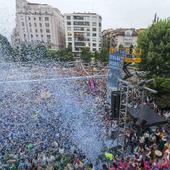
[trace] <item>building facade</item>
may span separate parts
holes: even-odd
[[[64,18],[63,16],[57,8],[54,8],[46,4],[42,4],[30,3],[25,0],[16,0],[16,26],[13,32],[12,39],[13,45],[17,45],[22,43],[25,42],[42,42],[46,44],[51,48],[57,49],[64,48],[65,46],[65,37],[64,22]]]
[[[102,17],[95,13],[66,13],[68,14],[64,14],[65,24],[65,31],[66,45],[67,49],[68,47],[72,48],[72,51],[76,53],[82,52],[81,51],[81,49],[87,47],[93,52],[98,51],[101,47],[101,37],[102,21]]]
[[[111,29],[105,30],[102,32],[102,46],[109,49],[110,48],[117,48],[121,45],[126,48],[131,46],[131,45],[135,46],[137,45],[137,41],[138,35],[137,30],[133,28],[127,29],[129,28],[122,28],[118,29],[114,29],[116,30]]]
[[[108,30],[104,30],[102,33],[102,47],[109,49],[108,50],[112,47],[115,47],[114,34],[114,30],[112,29],[106,29]]]

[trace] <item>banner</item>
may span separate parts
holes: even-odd
[[[113,54],[110,54],[109,59],[109,67],[108,76],[107,93],[107,99],[110,104],[111,104],[111,92],[113,91],[117,91],[118,89],[118,80],[122,78],[122,72],[123,62],[123,58],[126,54],[126,52],[124,51],[119,51]]]

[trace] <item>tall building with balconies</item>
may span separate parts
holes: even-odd
[[[87,47],[93,52],[98,51],[101,47],[101,34],[102,24],[102,20],[101,16],[95,13],[66,13],[68,14],[64,14],[65,25],[65,29],[66,47],[72,48],[72,51],[77,53],[81,52],[81,49]]]
[[[65,46],[65,37],[64,22],[64,18],[60,11],[56,8],[54,8],[46,4],[44,4],[30,3],[25,0],[16,0],[16,26],[13,32],[12,39],[12,41],[14,45],[18,45],[24,42],[42,42],[48,45],[48,47],[56,49],[64,48]]]

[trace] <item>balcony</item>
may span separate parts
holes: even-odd
[[[81,37],[75,37],[74,40],[76,42],[86,42],[91,40],[89,38]]]
[[[77,21],[74,21],[74,25],[85,26],[90,26],[90,22]]]
[[[82,47],[86,45],[84,42],[75,42],[76,43],[73,45],[78,46]]]

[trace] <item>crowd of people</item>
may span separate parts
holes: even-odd
[[[156,103],[153,98],[149,97],[147,97],[145,103],[146,104],[151,107],[151,108],[155,110],[155,112],[156,112],[161,116],[166,117],[164,118],[169,119],[170,117],[170,111],[167,109],[160,109],[160,108]]]
[[[64,127],[63,120],[61,116],[59,105],[63,105],[61,100],[70,88],[72,88],[73,96],[76,90],[77,94],[81,91],[81,95],[83,95],[89,99],[84,107],[90,111],[91,108],[86,108],[91,99],[98,95],[98,104],[100,104],[99,100],[104,100],[104,91],[99,89],[104,89],[105,84],[105,80],[95,80],[93,90],[93,94],[88,83],[88,79],[79,80],[57,80],[49,81],[52,79],[73,76],[82,76],[82,73],[76,68],[71,68],[71,72],[66,68],[57,68],[57,65],[53,65],[49,67],[41,65],[19,67],[11,64],[9,65],[1,65],[2,73],[0,77],[1,81],[0,88],[1,86],[0,113],[0,126],[1,130],[0,137],[0,169],[7,169],[11,168],[20,169],[30,169],[39,166],[39,163],[32,165],[32,161],[38,160],[42,159],[42,155],[46,155],[57,157],[57,152],[61,163],[63,155],[59,153],[64,150],[64,154],[70,154],[70,146],[73,146],[73,142],[69,138],[68,129]],[[83,96],[77,97],[79,104],[82,104]],[[58,168],[62,169],[65,164]],[[62,108],[62,112],[66,108]],[[74,151],[79,149],[77,147]],[[80,154],[82,151],[79,151]]]
[[[139,169],[148,170],[170,170],[170,139],[167,133],[163,128],[151,129],[147,129],[149,131],[143,132],[139,135],[137,130],[128,128],[130,129],[126,129],[126,134],[124,152],[122,153],[117,153],[111,149],[106,153],[101,154],[97,161],[97,165],[91,162],[81,151],[75,150],[76,146],[71,145],[71,152],[68,152],[64,149],[60,147],[56,141],[52,143],[51,150],[47,152],[45,148],[40,152],[35,152],[35,145],[30,144],[26,147],[26,151],[20,149],[17,155],[11,154],[7,155],[5,159],[5,163],[1,168],[5,170],[6,169],[30,170],[38,169],[39,170],[43,169],[48,170],[94,170],[129,170],[141,170]]]
[[[0,169],[5,170],[89,170],[114,170],[118,169],[127,170],[136,170],[140,169],[149,170],[168,170],[170,167],[170,140],[168,132],[166,132],[164,128],[159,128],[155,129],[149,128],[145,131],[140,127],[131,124],[126,130],[126,134],[124,140],[123,150],[110,147],[104,145],[103,149],[95,162],[89,159],[87,155],[70,140],[69,132],[63,125],[63,121],[57,107],[59,106],[63,99],[60,91],[67,86],[72,86],[70,82],[61,82],[55,84],[54,82],[34,82],[12,84],[12,82],[5,84],[5,80],[19,81],[22,75],[24,80],[26,78],[32,80],[36,80],[40,78],[54,78],[58,72],[60,77],[64,76],[68,76],[68,69],[59,69],[55,66],[48,69],[42,66],[31,66],[31,71],[27,68],[19,68],[21,69],[16,68],[10,74],[8,69],[5,69],[8,73],[3,73],[6,77],[4,78],[1,74],[1,78],[4,82],[0,84],[1,89],[0,94],[1,95],[0,104]],[[74,81],[76,87],[72,90],[79,90],[83,89],[83,94],[88,97],[89,94],[90,96],[85,102],[94,97],[97,102],[97,111],[87,107],[90,105],[84,105],[84,110],[88,110],[92,112],[96,111],[103,121],[105,127],[103,132],[109,138],[112,134],[111,130],[117,127],[117,122],[110,118],[110,111],[108,110],[102,111],[106,104],[106,83],[105,79],[93,79],[91,80],[82,80]],[[80,72],[78,68],[73,68],[69,76],[82,76],[87,75],[83,72]],[[80,96],[78,103],[82,103]],[[37,74],[31,74],[36,70]],[[24,74],[20,73],[24,70]],[[64,83],[64,88],[61,84]]]

